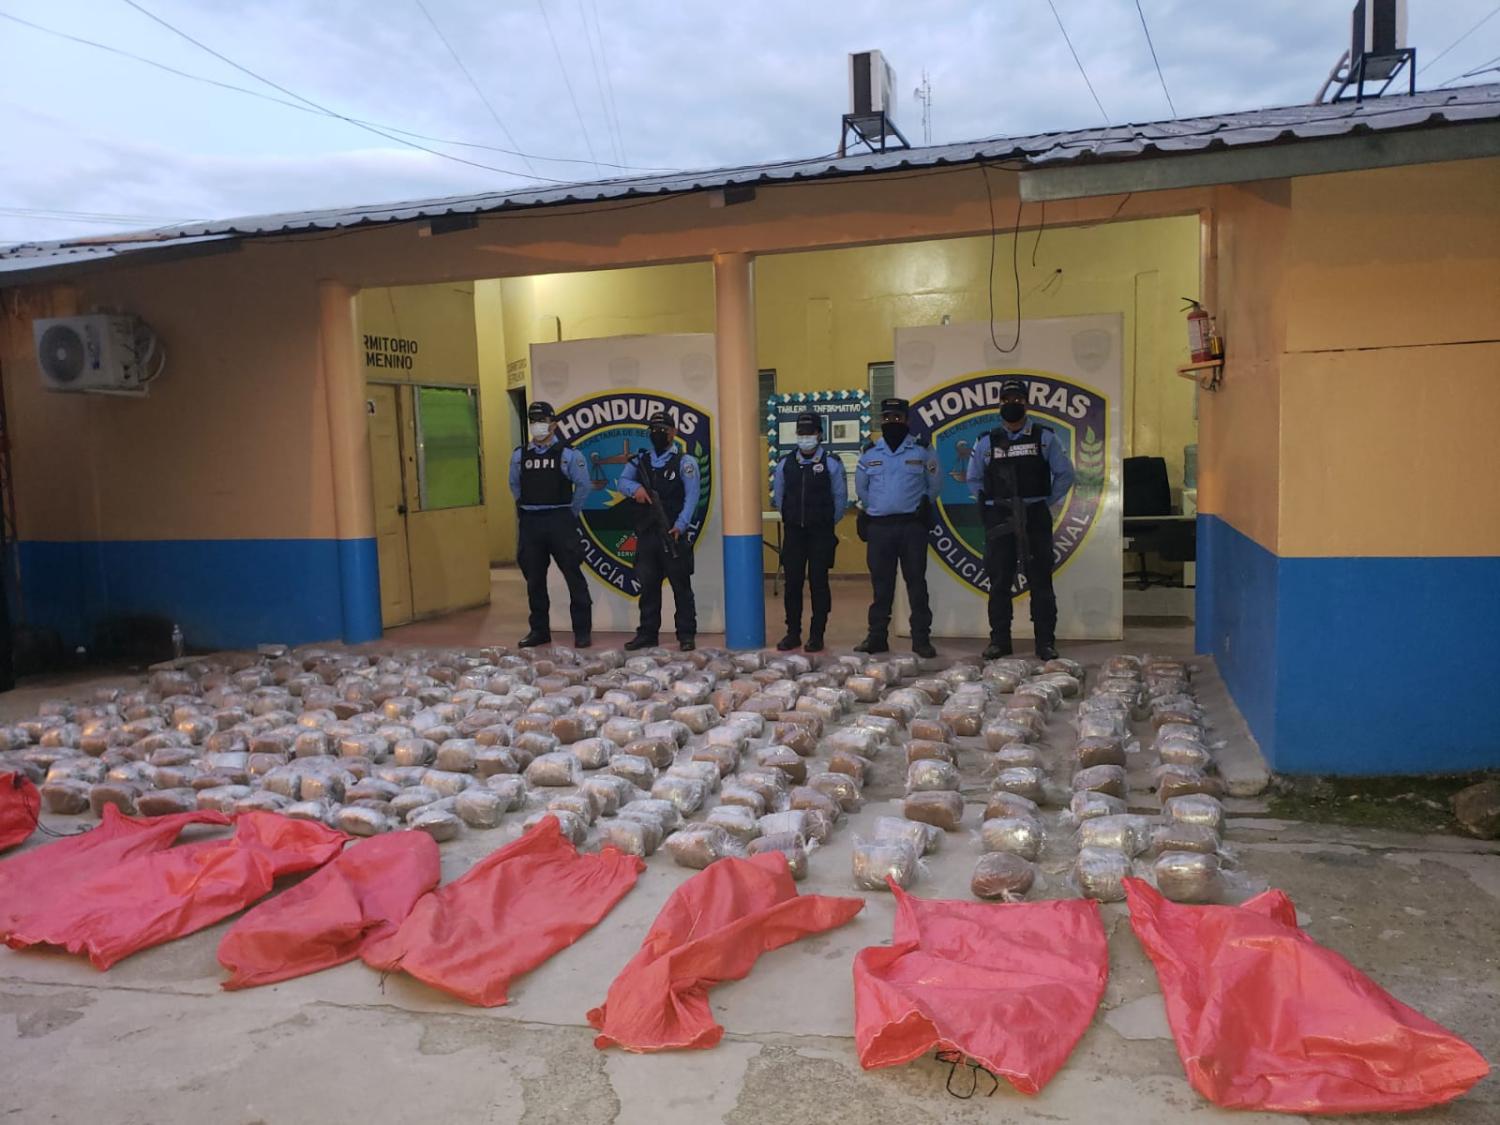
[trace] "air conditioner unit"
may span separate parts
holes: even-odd
[[[1366,56],[1363,76],[1368,80],[1381,80],[1391,77],[1400,66],[1407,43],[1407,0],[1357,0],[1352,15],[1351,63],[1358,63],[1362,56]]]
[[[160,352],[155,334],[138,318],[111,314],[89,314],[65,317],[36,319],[33,323],[36,357],[45,389],[54,391],[129,394],[145,394],[149,383],[160,373],[165,354]]]
[[[879,49],[849,54],[850,114],[860,116],[884,113],[888,121],[894,122],[897,101],[896,92],[897,86],[895,73]]]

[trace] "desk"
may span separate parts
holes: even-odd
[[[763,544],[766,548],[770,549],[777,555],[777,565],[773,573],[773,594],[779,594],[779,581],[782,568],[781,563],[783,544],[783,521],[780,511],[762,511],[762,523],[774,523],[776,531],[776,542],[774,547],[762,537]]]
[[[1129,538],[1132,525],[1148,526],[1169,523],[1196,523],[1197,514],[1167,514],[1163,515],[1122,516],[1124,536]],[[1196,586],[1196,562],[1186,560],[1183,564],[1183,587],[1192,588]]]

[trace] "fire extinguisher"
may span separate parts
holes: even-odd
[[[1188,340],[1192,363],[1208,363],[1216,358],[1214,344],[1215,336],[1210,315],[1197,300],[1183,297],[1187,304],[1183,307],[1188,310],[1187,320]]]

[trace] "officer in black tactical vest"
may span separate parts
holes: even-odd
[[[986,532],[985,564],[990,583],[988,606],[990,641],[983,658],[992,659],[1012,654],[1013,590],[1018,569],[1025,573],[1030,598],[1036,655],[1044,660],[1056,658],[1057,603],[1053,586],[1053,512],[1067,496],[1074,479],[1074,469],[1060,439],[1050,428],[1027,417],[1027,384],[1019,378],[1008,378],[1001,384],[1001,424],[976,442],[965,479],[981,505],[981,516]]]
[[[848,486],[843,462],[821,444],[822,423],[817,413],[801,413],[796,422],[796,449],[780,459],[773,474],[772,505],[782,515],[783,529],[781,559],[786,581],[784,598],[787,632],[776,648],[784,652],[802,645],[802,588],[805,574],[811,595],[811,621],[805,649],[809,652],[822,651],[827,620],[831,609],[831,596],[828,578],[837,546],[836,526],[848,506]]]
[[[583,575],[584,542],[579,517],[591,488],[587,466],[581,453],[561,441],[555,434],[555,413],[549,402],[534,401],[528,409],[529,443],[513,451],[508,480],[518,508],[518,564],[526,581],[529,609],[529,633],[519,641],[521,648],[550,643],[550,600],[547,588],[548,560],[555,561],[567,585],[575,646],[586,649],[591,643],[592,606],[587,581]]]
[[[697,624],[694,593],[692,588],[693,550],[688,531],[698,503],[700,484],[698,461],[675,446],[676,428],[669,414],[660,411],[648,421],[651,449],[641,451],[623,468],[618,481],[618,490],[637,504],[635,570],[640,587],[639,601],[640,621],[636,635],[622,647],[630,651],[656,645],[659,639],[663,579],[670,581],[674,597],[676,634],[681,651],[694,650]]]

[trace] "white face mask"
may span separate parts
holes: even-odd
[[[819,439],[817,435],[798,435],[796,440],[798,449],[804,453],[810,453],[815,449],[819,443]]]
[[[548,438],[550,430],[550,423],[543,421],[536,421],[529,424],[529,432],[533,441],[540,443]]]

